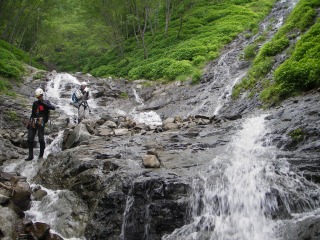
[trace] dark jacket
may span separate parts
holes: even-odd
[[[55,110],[55,107],[47,100],[40,101],[38,100],[33,103],[32,110],[31,118],[33,118],[33,119],[42,117],[42,119],[47,111],[48,113],[48,110]]]

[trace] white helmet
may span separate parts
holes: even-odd
[[[43,95],[44,92],[43,91],[41,88],[39,88],[35,90],[35,96],[37,97],[41,97],[39,96]]]
[[[81,86],[87,86],[88,85],[87,82],[81,82]]]

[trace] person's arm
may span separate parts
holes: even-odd
[[[45,107],[51,110],[55,110],[55,108],[48,100],[44,100],[42,103]]]
[[[36,115],[37,108],[37,104],[35,101],[32,106],[32,112],[30,118],[30,119],[38,117]]]

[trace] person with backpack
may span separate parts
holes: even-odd
[[[28,140],[29,156],[24,160],[28,161],[32,160],[34,156],[33,155],[34,139],[37,132],[40,146],[39,160],[43,158],[43,156],[45,148],[44,131],[45,125],[48,121],[49,119],[50,110],[55,110],[55,108],[48,100],[44,100],[43,95],[44,91],[40,88],[39,88],[35,90],[35,95],[37,99],[37,100],[33,102],[32,108],[32,112],[30,118],[28,126]]]
[[[74,92],[72,96],[73,105],[77,108],[78,108],[78,123],[80,123],[82,119],[86,118],[85,117],[85,111],[88,107],[90,112],[90,109],[87,102],[87,101],[89,98],[89,90],[87,86],[88,85],[86,82],[82,82],[79,89]]]

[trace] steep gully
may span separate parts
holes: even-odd
[[[208,65],[203,84],[192,88],[186,85],[146,88],[138,81],[131,84],[124,81],[117,82],[110,79],[96,79],[89,76],[52,73],[48,75],[49,81],[45,84],[47,97],[60,108],[53,117],[54,121],[52,142],[45,152],[47,160],[28,163],[21,161],[7,162],[4,167],[4,171],[18,171],[37,186],[41,186],[49,194],[40,201],[34,201],[33,206],[26,214],[34,220],[49,223],[52,229],[67,239],[219,239],[223,240],[266,239],[319,239],[319,190],[312,163],[318,159],[317,144],[314,140],[319,132],[317,125],[319,97],[317,93],[285,102],[285,107],[271,110],[267,113],[257,109],[259,102],[240,100],[234,103],[230,98],[232,88],[246,73],[248,64],[238,59],[244,46],[255,39],[245,40],[240,36],[226,50],[218,62]],[[64,132],[59,130],[69,126],[65,119],[72,123],[75,109],[68,104],[71,92],[82,79],[88,81],[92,90],[92,98],[89,103],[92,111],[89,122],[94,122],[104,117],[102,113],[106,112],[114,119],[125,115],[156,130],[162,119],[173,116],[184,118],[197,115],[202,120],[169,131],[149,131],[145,134],[134,134],[109,138],[95,133],[89,141],[84,141],[78,146],[62,151]],[[294,1],[279,1],[262,27],[273,24],[273,33],[279,28],[285,15],[293,6]],[[147,170],[141,166],[141,157],[149,150],[156,151],[162,165],[160,169]],[[303,144],[282,137],[301,126],[310,134]],[[306,111],[310,121],[301,123],[300,111]],[[120,92],[129,92],[128,99],[118,98]],[[268,22],[277,15],[278,22]]]

